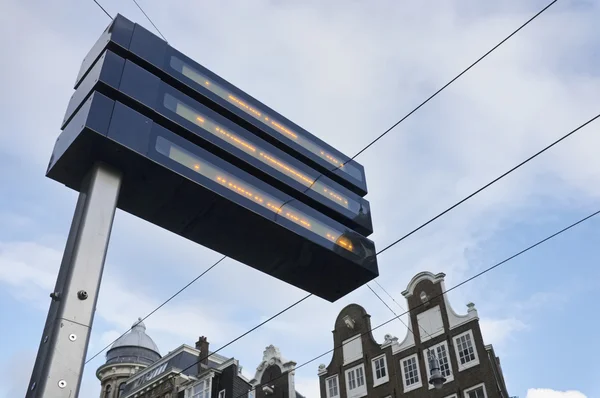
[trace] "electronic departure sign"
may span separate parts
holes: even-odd
[[[330,301],[336,300],[378,276],[374,243],[366,237],[373,232],[370,205],[363,197],[367,192],[364,170],[361,165],[201,66],[143,28],[118,15],[83,62],[47,172],[47,176],[81,192],[88,171],[99,161],[119,170],[124,175],[116,207]]]
[[[273,185],[296,196],[366,236],[372,234],[372,225],[369,203],[363,198],[296,159],[170,86],[132,62],[118,56],[108,49],[96,62],[92,71],[87,74],[70,101],[63,125],[67,123],[85,98],[94,90],[120,98],[123,102],[139,109],[151,118],[174,130],[214,152],[220,152],[223,157],[266,180],[272,180]]]
[[[163,40],[142,27],[118,15],[113,23],[86,56],[79,73],[76,83],[76,87],[80,84],[91,66],[102,54],[106,48],[127,59],[131,59],[183,92],[243,125],[253,132],[298,157],[362,196],[368,194],[363,166],[353,160],[223,79],[169,45]]]

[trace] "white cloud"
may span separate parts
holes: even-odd
[[[528,326],[522,321],[514,318],[500,319],[492,319],[483,317],[485,318],[480,319],[480,326],[484,340],[486,344],[492,344],[496,345],[496,351],[500,345],[501,345],[508,341],[513,339],[515,333],[527,329]]]
[[[531,16],[535,5],[522,2],[469,2],[468,11],[462,2],[419,2],[401,5],[383,0],[376,9],[362,2],[319,2],[285,3],[263,0],[229,7],[217,1],[198,6],[191,1],[174,4],[148,1],[145,6],[172,44],[332,144],[352,154]],[[591,116],[599,107],[600,78],[593,72],[568,70],[589,64],[585,48],[594,47],[598,5],[583,11],[553,8],[357,159],[366,166],[378,249],[384,246]],[[600,142],[591,126],[380,257],[381,282],[403,306],[401,292],[416,271],[446,272],[448,287],[490,261],[484,252],[475,261],[465,254],[514,219],[524,209],[550,197],[569,209],[581,209],[600,196],[600,159],[595,152]],[[108,22],[94,4],[64,0],[61,7],[11,0],[0,17],[0,41],[18,62],[2,63],[0,70],[7,96],[1,96],[3,121],[8,125],[0,137],[0,150],[12,153],[21,167],[32,167],[41,175],[48,159],[81,59]],[[220,255],[119,212],[116,220],[97,312],[110,328],[99,333],[95,345],[105,343],[215,261]],[[163,351],[196,339],[201,332],[214,343],[223,342],[302,297],[304,292],[228,259],[145,323]],[[333,305],[313,297],[226,351],[244,358],[251,369],[260,359],[261,347],[275,341],[287,356],[300,362],[332,347],[331,328],[339,310],[351,301],[362,303],[371,315],[374,327],[393,316],[364,288]],[[19,300],[33,295],[45,309],[63,247],[35,242],[5,242],[0,245],[0,279]],[[480,313],[487,341],[498,344],[527,326],[519,319]],[[106,0],[109,12],[128,10],[124,15],[148,25],[132,4]],[[47,212],[73,213],[59,197],[49,196],[41,208]],[[376,331],[378,338],[388,332],[402,337],[405,329],[396,321]],[[316,362],[299,371],[299,380],[315,380]],[[42,225],[31,226],[18,215],[10,215],[21,228],[44,230]],[[470,291],[468,287],[452,294],[462,299]],[[13,40],[14,32],[23,32],[18,44]],[[36,61],[41,55],[46,61],[42,70]],[[35,108],[35,117],[22,117]],[[21,29],[25,20],[32,29]]]
[[[2,362],[0,362],[0,395],[7,398],[12,397],[20,397],[24,396],[31,377],[31,372],[36,355],[36,351],[26,350],[24,351],[16,351],[5,357],[3,356]]]
[[[527,392],[526,398],[588,398],[584,394],[578,391],[573,390],[567,391],[558,391],[550,389],[529,389]]]
[[[0,242],[0,281],[7,285],[14,297],[23,302],[35,305],[40,309],[47,310],[48,306],[48,296],[53,290],[56,279],[56,275],[62,255],[59,251],[34,242]]]
[[[316,398],[320,397],[320,392],[319,381],[317,377],[295,377],[295,384],[296,390],[304,396],[308,398]]]

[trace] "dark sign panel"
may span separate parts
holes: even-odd
[[[334,301],[376,277],[378,273],[373,242],[353,230],[235,166],[120,102],[94,91],[70,119],[57,141],[48,170],[48,176],[78,191],[86,172],[96,161],[107,162],[124,173],[123,186],[118,205],[122,209],[162,227],[330,301]]]
[[[366,236],[372,233],[372,226],[370,208],[368,201],[313,169],[285,152],[265,141],[167,84],[154,75],[129,60],[125,60],[108,49],[82,81],[70,102],[63,123],[63,127],[69,122],[75,112],[92,91],[96,90],[109,96],[118,98],[126,104],[137,108],[143,113],[162,125],[175,131],[233,163],[348,226]]]
[[[77,87],[81,83],[91,67],[107,48],[125,58],[135,61],[179,90],[199,101],[276,146],[296,157],[363,197],[367,192],[364,167],[252,97],[205,68],[170,46],[164,41],[142,27],[119,15],[89,53],[82,65],[76,84]]]
[[[118,15],[84,60],[76,82],[76,90],[69,103],[47,172],[49,177],[79,191],[89,170],[98,162],[106,163],[122,172],[123,178],[117,206],[123,210],[327,300],[335,301],[378,276],[374,243],[366,237],[373,232],[369,202],[363,198],[367,191],[364,171],[362,166],[176,50],[140,26]]]

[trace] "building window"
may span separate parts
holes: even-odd
[[[225,398],[226,394],[226,390],[224,389],[220,391],[219,390],[218,397],[219,398]]]
[[[452,381],[453,377],[450,361],[450,357],[448,351],[448,346],[446,341],[444,341],[425,350],[427,360],[425,361],[427,373],[427,377],[431,376],[431,371],[429,363],[429,349],[436,356],[439,362],[441,374],[445,377],[447,382]],[[433,385],[429,384],[429,388],[432,389]]]
[[[484,384],[482,384],[484,383],[480,384],[464,390],[464,398],[487,398],[487,395]]]
[[[417,355],[416,354],[401,360],[402,375],[404,386],[404,393],[421,387],[422,385],[418,363]]]
[[[389,375],[387,369],[386,357],[384,353],[384,355],[377,357],[372,360],[372,368],[373,372],[374,384],[373,382],[374,387],[380,385],[389,381]]]
[[[122,382],[119,386],[118,396],[119,398],[123,395],[126,383],[124,382]]]
[[[344,365],[350,364],[352,362],[362,359],[363,355],[361,334],[352,337],[342,342],[343,346],[343,351]]]
[[[454,338],[454,343],[456,354],[458,361],[458,367],[459,371],[466,369],[479,364],[477,353],[475,347],[473,335],[471,330],[468,331]]]
[[[253,389],[249,391],[248,394],[248,398],[255,398],[255,390]]]
[[[212,379],[208,378],[201,381],[195,385],[191,387],[189,398],[211,398],[211,380]]]
[[[366,396],[367,392],[365,380],[365,376],[364,365],[362,364],[346,371],[346,378],[347,394],[348,398],[356,398]]]
[[[337,375],[330,377],[325,380],[326,386],[327,398],[331,398],[338,397],[339,395],[339,380]]]
[[[112,386],[109,384],[108,384],[105,389],[105,393],[104,398],[111,398]]]

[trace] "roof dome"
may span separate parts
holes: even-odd
[[[110,349],[120,347],[130,346],[146,348],[159,354],[159,349],[152,339],[146,333],[146,326],[139,317],[138,321],[134,322],[130,331],[126,334],[117,339]]]
[[[147,364],[152,363],[161,358],[158,347],[150,337],[146,333],[146,326],[139,317],[138,319],[132,326],[131,330],[116,340],[107,353],[107,363],[122,362],[131,362]]]

